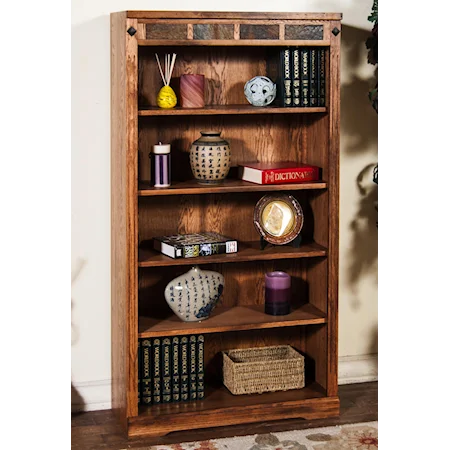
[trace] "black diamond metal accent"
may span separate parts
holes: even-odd
[[[135,28],[131,27],[126,31],[131,35],[129,36],[133,36],[137,31]]]
[[[336,37],[340,32],[340,30],[339,29],[335,27],[332,31],[332,32]]]

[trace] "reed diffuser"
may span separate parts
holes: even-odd
[[[165,54],[164,61],[164,73],[162,68],[158,54],[155,54],[159,69],[164,85],[158,93],[157,98],[157,105],[161,108],[165,109],[169,109],[175,107],[177,103],[177,98],[175,93],[171,87],[169,86],[176,58],[176,54],[169,55]]]

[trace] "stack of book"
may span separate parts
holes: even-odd
[[[195,400],[200,400],[204,398],[204,335],[190,335],[156,338],[142,338],[138,340],[138,403],[146,405]]]
[[[267,76],[277,84],[277,95],[275,104],[279,106],[290,107],[325,107],[326,87],[325,50],[323,47],[287,47],[279,50],[268,61]]]

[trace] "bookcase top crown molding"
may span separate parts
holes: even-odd
[[[282,45],[295,46],[304,45],[329,46],[340,32],[341,13],[301,13],[271,12],[206,12],[198,11],[194,12],[176,11],[128,11],[120,13],[128,22],[127,30],[129,35],[135,38],[140,46],[165,46],[169,45],[188,46],[257,46],[263,44],[267,46],[277,46]]]
[[[133,10],[131,11],[126,11],[127,18],[142,19],[230,19],[265,20],[271,19],[278,20],[342,20],[342,13],[320,13],[310,12],[306,13],[300,12],[239,12],[207,11],[141,11]]]

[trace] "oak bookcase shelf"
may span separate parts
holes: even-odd
[[[185,322],[181,322],[174,314],[165,319],[144,317],[140,317],[139,322],[139,337],[143,338],[204,333],[213,333],[233,331],[252,330],[292,326],[322,324],[326,322],[326,314],[309,304],[305,304],[300,307],[295,309],[289,314],[285,316],[270,316],[264,313],[264,305],[244,306],[238,306],[230,308],[217,307],[209,319],[199,323]]]
[[[340,13],[277,13],[126,11],[111,14],[111,178],[112,406],[124,431],[129,437],[148,436],[158,445],[158,437],[176,431],[291,418],[317,419],[339,415],[337,375],[339,181],[340,73]],[[205,398],[197,401],[145,406],[138,406],[138,338],[190,334],[205,334],[204,358],[206,391]],[[326,50],[326,106],[318,108],[270,107],[258,108],[247,104],[243,92],[245,82],[257,75],[266,75],[269,58],[283,46],[318,46]],[[220,353],[230,349],[289,344],[305,355],[306,385],[304,389],[253,395],[233,396],[222,384]],[[224,274],[225,286],[220,304],[209,319],[196,323],[181,322],[170,310],[163,295],[167,282],[186,271],[190,265],[200,265]],[[288,192],[301,203],[304,214],[301,246],[269,246],[261,250],[257,231],[253,224],[254,207],[263,194]],[[222,184],[214,186],[201,185],[190,179],[189,146],[206,129],[218,129],[230,144],[232,157],[230,175]],[[152,237],[180,233],[194,233],[212,230],[238,240],[238,253],[183,259],[173,259],[152,250]],[[205,74],[205,108],[193,109],[177,107],[165,111],[156,107],[156,94],[162,85],[154,54],[177,53],[171,84],[178,96],[179,77],[184,73]],[[236,166],[251,161],[274,162],[288,160],[321,166],[321,181],[298,184],[260,185],[237,180]],[[264,273],[274,270],[286,270],[292,277],[293,308],[287,316],[272,316],[264,314]],[[158,141],[172,145],[172,185],[168,188],[153,188],[148,181],[150,171],[149,152]]]
[[[184,195],[220,193],[232,193],[284,191],[289,190],[293,191],[297,190],[324,189],[328,188],[326,182],[316,181],[318,182],[309,182],[294,184],[285,184],[261,185],[240,180],[226,179],[222,184],[214,186],[203,186],[192,180],[181,182],[173,182],[169,188],[159,188],[151,187],[150,183],[144,181],[139,183],[138,195],[143,197],[148,196]]]
[[[208,256],[202,256],[194,258],[171,258],[152,249],[150,242],[144,242],[139,250],[138,267],[152,267],[187,266],[204,264],[233,263],[251,261],[263,261],[267,260],[307,258],[326,256],[327,250],[319,244],[313,242],[307,244],[303,244],[298,248],[288,246],[268,247],[262,251],[260,249],[260,241],[238,243],[238,252],[234,253]]]
[[[289,114],[326,113],[326,107],[304,107],[300,108],[294,107],[256,107],[248,104],[246,105],[242,104],[240,105],[224,105],[206,106],[203,108],[186,108],[176,107],[172,109],[162,109],[158,107],[141,107],[138,112],[139,116],[165,116],[173,115],[177,116],[186,115],[216,115],[267,114]]]

